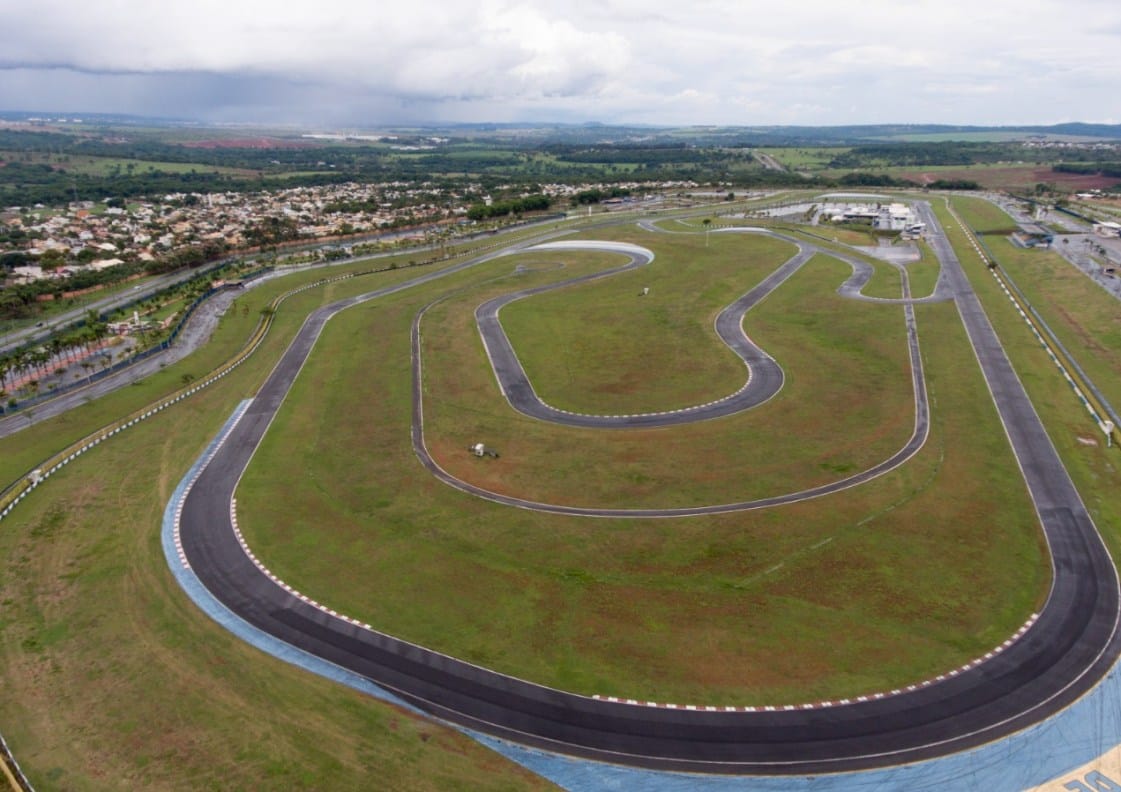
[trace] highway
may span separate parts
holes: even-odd
[[[231,525],[231,504],[238,480],[328,319],[351,305],[439,277],[446,271],[335,304],[312,314],[232,432],[184,496],[177,526],[186,562],[209,591],[246,622],[289,643],[364,676],[433,715],[496,736],[557,752],[644,767],[722,773],[807,775],[891,765],[945,754],[988,742],[1038,722],[1077,699],[1107,673],[1120,652],[1118,579],[1111,559],[933,214],[922,206],[931,241],[943,269],[943,283],[956,304],[1031,494],[1052,556],[1054,578],[1047,602],[1027,629],[984,657],[934,679],[859,700],[756,709],[677,706],[596,699],[564,692],[500,674],[384,635],[290,593],[264,572],[244,551]],[[917,405],[920,400],[921,368],[914,366],[918,340],[907,305]],[[673,516],[671,510],[642,516]]]
[[[218,262],[204,267],[178,271],[148,278],[142,284],[91,302],[81,307],[53,316],[36,326],[10,332],[0,337],[0,354],[31,344],[48,341],[55,333],[84,320],[91,309],[100,314],[109,312],[196,277],[221,265],[226,262]]]

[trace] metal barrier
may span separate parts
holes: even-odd
[[[16,405],[5,408],[3,415],[13,415],[51,400],[57,397],[83,388],[167,350],[172,346],[197,308],[214,295],[223,291],[239,288],[240,284],[225,284],[220,287],[208,289],[205,293],[196,298],[185,310],[170,332],[168,337],[160,343],[100,370],[88,373],[82,380],[60,386],[38,395],[20,400]],[[272,268],[254,273],[253,277],[259,277]]]
[[[1043,348],[1062,374],[1079,400],[1106,435],[1110,444],[1121,445],[1121,423],[1111,404],[1107,401],[1082,368],[1019,289],[982,238],[963,221],[947,200],[947,208],[987,265],[990,271]]]

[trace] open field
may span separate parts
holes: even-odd
[[[65,172],[100,177],[110,177],[114,175],[130,175],[134,173],[214,173],[241,176],[255,175],[254,171],[242,169],[185,162],[164,162],[125,158],[30,152],[0,152],[0,161],[10,160],[30,164],[44,164]]]
[[[835,156],[849,151],[851,147],[764,147],[756,150],[771,157],[790,170],[802,172],[815,172],[825,170]]]
[[[1028,190],[1040,183],[1054,184],[1061,190],[1075,192],[1097,188],[1106,188],[1121,183],[1121,179],[1100,176],[1092,174],[1079,174],[1056,172],[1048,165],[999,164],[977,164],[969,167],[951,166],[931,166],[917,170],[913,168],[887,168],[882,170],[895,177],[908,179],[920,184],[926,184],[938,180],[962,180],[975,181],[984,188],[995,190]]]
[[[791,702],[875,690],[945,668],[987,650],[1026,618],[1041,600],[1048,575],[1032,510],[977,371],[958,362],[969,350],[951,305],[924,307],[919,325],[939,342],[925,352],[940,410],[931,442],[911,464],[862,488],[823,500],[767,511],[683,520],[628,521],[575,519],[507,509],[462,495],[421,475],[408,441],[407,332],[414,311],[429,299],[417,293],[344,313],[329,324],[320,347],[353,350],[353,355],[318,355],[308,362],[239,489],[239,525],[272,570],[304,593],[395,634],[520,676],[582,692],[713,703]],[[765,301],[768,322],[793,332],[849,269],[827,263]],[[584,456],[581,466],[559,464],[545,487],[578,492],[595,475],[624,479],[626,472],[597,462],[617,439],[570,431]],[[792,377],[808,377],[797,347],[843,331],[830,315],[775,352],[779,359],[793,358]],[[629,440],[637,463],[656,464],[673,435],[705,430],[701,424],[688,430],[666,429]],[[425,352],[443,357],[460,381],[487,367],[484,357],[450,348]],[[529,458],[503,449],[501,460],[468,460],[462,439],[447,442],[447,456],[492,473],[498,462]],[[425,338],[437,328],[446,334],[430,348],[467,335],[449,312],[426,320]],[[461,389],[454,398],[464,410],[490,411],[494,382],[480,397]],[[696,448],[674,458],[680,472],[704,454]],[[777,441],[762,436],[744,455],[762,454]],[[426,384],[428,402],[441,400],[436,382]],[[757,473],[747,461],[735,473],[750,480]],[[689,473],[680,487],[710,486]],[[793,426],[788,416],[773,420],[777,429]],[[840,340],[823,355],[846,353]],[[800,397],[784,392],[777,401],[798,402]],[[822,470],[793,471],[813,479]]]
[[[365,789],[373,775],[392,789],[521,789],[547,786],[461,735],[275,661],[246,646],[198,612],[173,582],[159,545],[159,525],[166,498],[194,457],[240,399],[252,391],[311,306],[374,286],[372,279],[356,279],[303,293],[285,304],[264,347],[233,375],[181,405],[129,431],[69,468],[0,525],[0,550],[9,561],[0,571],[0,665],[5,695],[0,701],[0,717],[6,738],[38,788],[99,789],[114,787],[180,789],[216,788]],[[58,444],[66,434],[81,434],[100,419],[94,411],[121,414],[142,388],[158,388],[154,381],[104,399],[50,425],[37,426],[0,444],[5,475],[26,467],[17,459]],[[238,348],[246,330],[231,313],[210,347],[164,372],[173,383],[182,372],[197,372],[205,357]],[[307,273],[248,292],[252,322],[271,296],[317,274]],[[416,274],[403,270],[373,277],[380,283]]]
[[[1018,225],[1005,211],[995,204],[987,200],[958,197],[953,199],[953,204],[969,227],[975,233],[982,236],[989,235],[1005,236],[1018,229]],[[934,202],[932,205],[938,208],[941,202]]]

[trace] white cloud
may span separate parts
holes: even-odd
[[[45,69],[62,67],[72,73],[157,75],[141,81],[104,77],[121,95],[102,91],[104,101],[138,104],[159,80],[181,88],[193,74],[197,88],[253,79],[278,95],[290,90],[291,113],[305,116],[321,111],[308,104],[315,91],[383,112],[406,106],[437,117],[547,117],[550,106],[565,117],[674,123],[841,123],[886,121],[999,123],[1003,117],[1023,119],[1025,104],[1058,117],[1100,118],[1121,116],[1121,99],[1100,88],[1114,80],[1121,33],[1121,5],[1110,0],[942,2],[867,0],[858,4],[805,0],[793,5],[755,0],[703,0],[691,3],[663,0],[483,0],[474,3],[434,0],[379,5],[355,0],[320,0],[313,4],[284,4],[271,0],[107,0],[81,5],[71,0],[1,1],[0,106],[27,107],[37,85],[45,95],[77,80]],[[205,96],[194,96],[189,112],[206,116]],[[241,98],[251,113],[253,97]]]

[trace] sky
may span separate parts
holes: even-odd
[[[329,129],[446,122],[544,122],[676,125],[829,125],[895,123],[998,125],[1048,124],[1069,121],[1121,123],[1121,3],[1116,0],[675,0],[405,0],[318,0],[310,3],[252,0],[34,0],[0,0],[0,110],[121,113],[236,123],[294,124]]]

